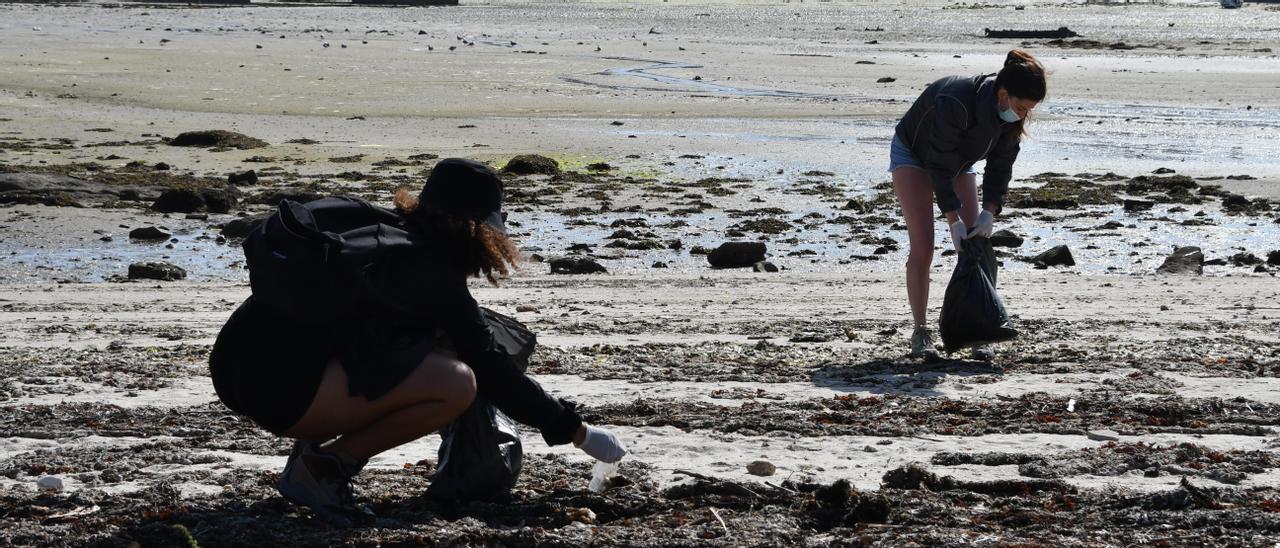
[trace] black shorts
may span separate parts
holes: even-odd
[[[309,407],[323,378],[326,366],[337,354],[331,335],[313,327],[302,325],[285,319],[255,300],[252,295],[234,312],[220,331],[210,356],[210,371],[214,387],[221,401],[230,409],[247,417],[273,433],[281,435],[299,421]]]

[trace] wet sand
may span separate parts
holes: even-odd
[[[411,9],[258,6],[218,9],[0,4],[0,174],[58,173],[100,184],[100,193],[0,195],[0,545],[173,545],[190,533],[201,546],[433,544],[808,545],[1272,545],[1280,529],[1279,391],[1280,152],[1277,83],[1280,12],[1268,4],[1223,11],[1215,3],[1113,4],[998,3],[976,8],[934,1],[909,9],[885,3],[755,4],[502,3]],[[511,229],[531,261],[502,289],[474,286],[478,300],[531,325],[542,344],[531,368],[548,389],[581,402],[586,419],[615,429],[633,450],[608,492],[589,493],[587,456],[525,436],[526,470],[510,502],[454,505],[423,499],[439,439],[434,436],[381,455],[356,484],[380,516],[375,528],[336,530],[281,500],[271,486],[289,447],[224,409],[212,393],[204,363],[219,326],[249,291],[230,221],[262,214],[279,192],[344,193],[386,202],[394,186],[419,184],[433,157],[471,156],[499,166],[525,152],[552,156],[563,169],[557,176],[506,174]],[[909,320],[899,274],[907,243],[884,172],[891,126],[923,84],[945,74],[992,71],[1016,40],[987,40],[982,28],[1056,28],[1064,24],[1091,42],[1025,42],[1053,71],[1052,85],[1016,168],[1012,206],[998,223],[1026,241],[1001,250],[1000,290],[1022,335],[985,364],[957,354],[926,362],[905,358]],[[221,188],[228,172],[257,172],[229,212],[156,213],[153,196],[168,187]],[[728,240],[763,240],[780,274],[710,269],[700,250]],[[203,128],[234,130],[270,144],[247,150],[173,147],[165,139]],[[189,270],[182,282],[124,281],[129,262],[163,259]],[[1204,248],[1204,275],[1162,275],[1155,270],[1178,244]],[[572,253],[608,267],[606,276],[553,275],[543,260]],[[1039,268],[1028,259],[1059,244],[1070,246],[1076,265]],[[939,235],[931,318],[953,264]],[[127,233],[142,226],[163,226],[173,239],[144,244]],[[39,492],[37,479],[61,477],[65,491]],[[777,467],[771,477],[746,472],[756,459]],[[1096,430],[1113,430],[1117,441],[1091,439]]]

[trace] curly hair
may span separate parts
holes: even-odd
[[[443,211],[419,208],[418,196],[406,187],[396,189],[393,201],[396,208],[414,222],[449,254],[455,257],[468,275],[478,277],[482,275],[494,286],[499,286],[499,277],[506,277],[519,267],[520,255],[513,242],[507,235],[483,223],[451,215]]]

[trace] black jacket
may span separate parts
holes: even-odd
[[[1002,207],[1011,177],[1012,166],[1019,152],[1018,125],[1003,122],[998,116],[995,79],[995,74],[972,77],[952,76],[941,79],[928,86],[896,126],[895,134],[929,173],[940,210],[946,212],[958,209],[961,204],[953,189],[953,178],[978,161],[987,159],[982,186],[982,201]]]
[[[417,365],[436,345],[434,334],[437,329],[447,336],[461,360],[475,372],[478,393],[514,420],[539,429],[549,445],[569,443],[582,423],[571,402],[556,399],[545,393],[539,384],[518,369],[507,352],[496,344],[491,330],[468,288],[466,273],[449,259],[448,255],[428,245],[390,258],[380,260],[365,269],[368,290],[375,304],[370,314],[338,344],[341,362],[361,365],[347,368],[354,392],[376,393],[388,389],[384,379],[397,378]]]

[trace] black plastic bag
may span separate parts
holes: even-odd
[[[988,238],[982,237],[972,237],[962,242],[962,251],[959,255],[957,264],[946,290],[940,317],[940,334],[946,351],[951,352],[961,348],[1010,340],[1017,336],[1017,331],[1013,328],[1003,303],[996,291],[997,267],[994,251]]]
[[[453,422],[440,431],[442,442],[439,449],[436,471],[427,490],[428,496],[444,500],[490,500],[505,497],[517,481],[522,465],[523,452],[517,423],[481,397],[477,397],[469,408]],[[496,340],[512,357],[519,369],[524,372],[536,345],[536,336],[519,322],[507,316],[482,308]]]

